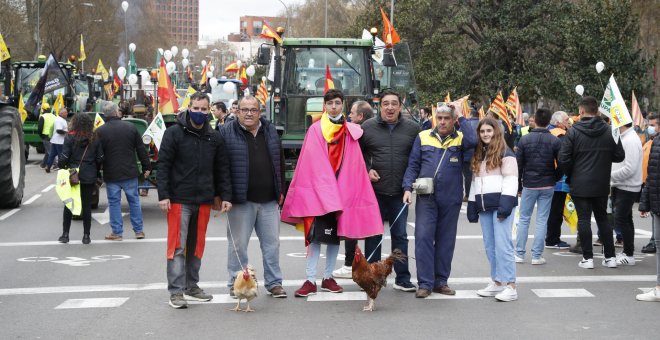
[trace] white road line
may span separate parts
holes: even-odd
[[[451,295],[437,294],[433,294],[426,298],[427,299],[435,300],[436,299],[481,299],[482,297],[478,295],[477,294],[475,290],[456,290],[456,295],[450,296]]]
[[[644,236],[652,236],[652,233],[648,231],[642,229],[636,228],[635,229],[635,233]]]
[[[22,204],[24,205],[28,205],[32,203],[40,197],[41,197],[41,194],[36,194],[29,199]]]
[[[99,292],[132,291],[167,290],[167,282],[158,282],[160,283],[136,284],[92,285],[74,286],[31,287],[27,288],[8,288],[0,289],[0,296],[28,295],[37,294],[80,293]],[[517,277],[517,283],[592,283],[615,282],[655,282],[657,278],[656,275],[595,275],[593,276],[547,276]],[[466,277],[462,278],[449,278],[449,285],[474,284],[484,284],[492,282],[490,277]],[[200,282],[199,286],[203,288],[220,289],[227,289],[227,281],[209,281],[207,282]],[[284,280],[283,287],[292,287],[299,288],[306,280]],[[337,283],[345,287],[357,287],[351,279],[337,279]],[[388,285],[392,285],[395,279],[388,279]]]
[[[43,193],[47,192],[51,190],[55,187],[55,184],[51,184],[41,191]]]
[[[367,297],[365,292],[360,291],[358,292],[349,292],[337,293],[323,292],[319,292],[315,295],[311,295],[307,297],[307,302],[315,302],[338,301],[366,301]]]
[[[547,298],[576,297],[594,297],[594,295],[585,289],[531,289],[538,297],[543,298]]]
[[[207,304],[227,304],[231,303],[235,304],[238,300],[233,298],[228,295],[230,294],[213,294],[213,299],[210,301],[195,301],[187,300],[188,304],[202,304],[200,305]],[[243,304],[245,303],[245,300],[242,300]]]
[[[69,309],[92,308],[112,308],[119,307],[124,303],[130,298],[89,298],[87,299],[69,299],[64,302],[56,307],[54,309]]]
[[[15,208],[6,213],[1,216],[0,217],[0,221],[4,220],[9,217],[18,212],[19,210],[20,212],[20,208]]]

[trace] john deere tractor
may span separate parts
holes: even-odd
[[[12,72],[10,60],[6,60],[1,63],[0,70],[0,184],[0,208],[17,208],[21,203],[23,196],[25,174],[24,139],[20,114],[12,101],[11,91],[12,89]]]

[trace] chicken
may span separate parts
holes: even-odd
[[[247,265],[245,270],[237,272],[233,287],[235,296],[238,300],[237,305],[231,310],[235,311],[254,312],[254,310],[250,308],[249,302],[254,299],[257,295],[257,282],[254,269],[251,265]],[[247,307],[244,311],[239,307],[242,299],[247,300]]]
[[[368,305],[363,308],[363,311],[374,311],[375,300],[381,288],[385,286],[387,278],[392,272],[394,261],[403,261],[407,258],[399,249],[395,249],[389,257],[376,263],[368,263],[359,246],[356,246],[356,250],[352,265],[352,280],[365,291],[369,300]]]

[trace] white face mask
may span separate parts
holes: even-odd
[[[653,135],[657,132],[656,131],[655,127],[651,126],[648,126],[647,131],[649,135]]]

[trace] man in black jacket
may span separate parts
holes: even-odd
[[[187,308],[186,300],[207,301],[212,300],[212,295],[206,293],[198,287],[201,260],[204,250],[206,231],[211,209],[225,211],[231,210],[231,186],[229,168],[225,152],[225,146],[220,134],[211,127],[208,120],[209,106],[209,97],[205,94],[198,92],[192,95],[189,108],[177,116],[177,123],[166,130],[160,146],[157,175],[159,206],[167,214],[168,228],[167,255],[167,273],[170,296],[169,304],[174,308]]]
[[[561,145],[560,140],[549,132],[547,128],[552,115],[551,111],[545,108],[541,108],[536,111],[535,116],[536,127],[527,134],[521,138],[517,146],[516,155],[519,174],[519,179],[522,190],[520,208],[520,219],[517,231],[515,262],[522,263],[526,252],[526,245],[528,237],[528,230],[535,204],[537,207],[536,222],[533,245],[531,249],[532,258],[530,262],[534,265],[542,265],[547,261],[542,257],[544,246],[544,241],[547,230],[547,223],[553,195],[555,182],[559,177],[555,165]]]
[[[111,233],[104,238],[108,240],[121,241],[123,237],[123,220],[121,210],[121,191],[123,190],[129,204],[131,222],[136,238],[141,239],[145,237],[143,226],[143,220],[138,190],[138,176],[148,176],[151,170],[150,161],[141,137],[133,124],[121,120],[121,115],[116,104],[104,100],[102,107],[106,122],[96,131],[105,155],[103,167],[103,171],[107,195],[111,229]],[[142,167],[141,174],[138,169],[136,158],[136,152]]]
[[[228,214],[229,224],[227,237],[231,240],[228,247],[228,259],[227,268],[230,278],[228,286],[233,297],[233,282],[237,272],[241,270],[241,265],[248,264],[248,244],[254,229],[259,240],[263,258],[265,286],[269,295],[278,298],[286,298],[286,293],[282,286],[282,275],[279,263],[279,207],[283,201],[283,169],[280,140],[274,125],[262,118],[259,102],[255,97],[247,96],[242,98],[236,111],[237,119],[227,122],[221,129],[221,134],[227,146],[232,186],[232,211]]]
[[[616,142],[612,136],[612,128],[603,121],[598,115],[598,101],[592,97],[584,97],[579,104],[579,109],[581,120],[573,125],[562,140],[562,144],[558,158],[558,164],[567,177],[567,182],[570,186],[570,191],[578,216],[578,235],[582,241],[583,259],[578,263],[581,268],[594,269],[592,244],[591,219],[591,215],[593,211],[604,248],[604,257],[602,265],[611,268],[616,268],[616,263],[612,229],[607,219],[607,203],[610,190],[610,175],[613,162],[620,162],[624,160],[625,153],[620,140]]]
[[[364,133],[360,141],[361,147],[383,219],[387,219],[390,223],[391,243],[392,249],[399,249],[407,256],[408,242],[406,229],[408,212],[408,207],[403,205],[403,177],[408,164],[408,158],[414,142],[420,129],[418,124],[408,119],[402,117],[401,111],[402,103],[400,95],[392,90],[386,90],[381,93],[381,111],[379,115],[366,121],[362,125]],[[394,267],[396,275],[394,288],[402,291],[415,292],[416,288],[410,281],[410,274],[407,261],[403,262],[395,262]],[[365,254],[369,254],[371,262],[381,261],[381,248],[379,244],[383,236],[374,236],[365,240]]]

